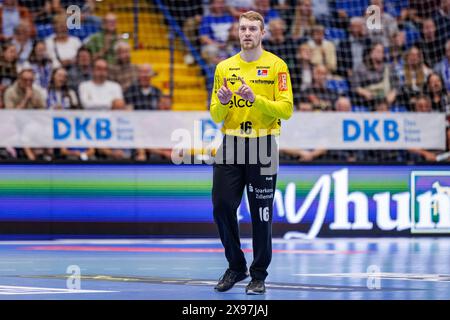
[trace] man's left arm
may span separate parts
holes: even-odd
[[[262,113],[276,118],[280,118],[286,120],[290,118],[293,112],[293,98],[291,81],[289,71],[287,65],[283,62],[276,66],[275,69],[276,73],[274,93],[274,101],[270,100],[265,97],[261,95],[255,95],[255,99],[253,103],[254,107],[259,109]]]

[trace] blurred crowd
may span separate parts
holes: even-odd
[[[168,1],[172,6],[172,13],[200,52],[209,66],[207,74],[209,91],[213,83],[214,70],[217,63],[239,52],[238,19],[240,13],[249,10],[255,10],[264,15],[266,26],[266,34],[263,40],[263,48],[281,57],[289,66],[292,82],[295,107],[297,111],[376,112],[440,112],[450,114],[450,0],[359,0],[355,1],[327,0],[219,0],[204,1],[201,5],[198,1]],[[363,151],[288,150],[284,150],[284,158],[302,161],[322,160],[341,161],[387,161],[398,162],[436,161],[444,150]],[[379,7],[379,26],[374,19],[373,10],[365,10],[372,5]],[[193,8],[186,12],[179,8]],[[450,136],[449,128],[446,136]]]
[[[163,94],[161,90],[151,84],[151,80],[156,73],[150,64],[135,65],[131,63],[131,47],[117,31],[117,16],[113,13],[106,14],[102,19],[94,15],[95,1],[54,0],[40,1],[0,0],[1,5],[0,10],[0,108],[11,109],[36,109],[131,110],[169,110],[171,106],[171,97]],[[154,155],[167,159],[171,158],[168,150],[139,150],[74,148],[48,149],[26,148],[2,148],[0,152],[0,159],[50,160],[55,159],[88,160],[100,159],[117,160],[147,160]],[[81,24],[87,31],[82,37],[73,35],[67,24],[67,8],[71,5],[77,5],[81,10]],[[47,37],[41,36],[46,30],[50,30]]]
[[[264,15],[267,29],[262,46],[284,59],[289,66],[293,88],[296,111],[373,112],[438,112],[450,114],[450,0],[361,0],[353,1],[331,0],[162,0],[175,20],[206,63],[205,75],[209,93],[212,87],[215,67],[217,63],[239,52],[238,19],[241,12],[254,9]],[[172,97],[163,94],[151,81],[156,73],[150,64],[138,65],[131,64],[131,47],[117,31],[117,16],[111,12],[101,18],[94,15],[96,0],[0,0],[0,108],[11,109],[154,110],[170,110]],[[444,150],[338,151],[319,150],[283,150],[283,160],[304,161],[379,161],[405,162],[436,161]],[[0,159],[82,159],[147,160],[153,157],[170,158],[170,150],[130,150],[65,148],[56,150],[26,148],[22,149],[4,148],[0,150]],[[82,31],[68,29],[66,7],[77,4],[81,10]],[[377,5],[380,10],[380,27],[370,23],[372,12],[366,12],[367,5]],[[186,64],[193,63],[191,53],[186,51]],[[450,128],[447,132],[447,152],[450,144]]]

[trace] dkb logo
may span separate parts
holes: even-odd
[[[108,118],[91,118],[75,117],[72,119],[61,117],[55,117],[53,120],[53,139],[58,141],[71,139],[78,140],[108,140],[112,138],[111,122]]]

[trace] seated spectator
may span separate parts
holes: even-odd
[[[325,65],[331,73],[335,72],[337,68],[337,63],[336,50],[335,46],[332,41],[325,40],[324,35],[324,27],[320,25],[315,25],[312,30],[312,39],[307,42],[311,48],[312,52],[312,63],[315,65]]]
[[[23,151],[27,160],[32,161],[52,161],[54,157],[54,151],[53,149],[45,148],[30,148],[26,147],[22,149],[24,150]]]
[[[336,101],[334,105],[334,111],[339,112],[352,112],[352,107],[350,99],[346,97],[339,97]]]
[[[295,64],[291,71],[291,78],[293,90],[295,105],[298,105],[302,96],[302,92],[311,87],[313,79],[313,72],[314,66],[311,61],[312,57],[312,52],[310,47],[305,43],[298,47],[297,51]]]
[[[86,47],[82,46],[78,51],[76,58],[76,61],[72,68],[68,71],[68,87],[76,91],[78,88],[81,82],[87,81],[92,79],[92,57],[90,51]]]
[[[120,84],[124,92],[133,82],[134,82],[138,79],[138,66],[131,63],[131,48],[129,44],[123,41],[119,41],[116,45],[115,50],[117,59],[115,65],[109,65],[110,70],[109,71],[110,79]]]
[[[13,85],[7,88],[4,94],[4,104],[6,109],[44,109],[46,106],[44,97],[41,90],[34,86],[33,87],[34,79],[34,71],[30,68],[24,68],[18,73],[18,78]]]
[[[450,38],[450,0],[441,0],[441,4],[439,8],[436,10],[432,16],[433,19],[437,28],[437,32],[442,38],[442,39],[446,40]]]
[[[135,110],[157,110],[160,102],[161,96],[161,91],[157,88],[151,85],[151,80],[155,73],[151,65],[146,64],[138,66],[138,80],[134,83],[124,92],[125,102],[129,105]]]
[[[17,77],[17,63],[16,65],[17,57],[16,48],[13,43],[8,43],[3,46],[0,57],[0,108],[4,107],[3,106],[3,95],[6,89],[16,81]]]
[[[74,64],[76,56],[78,50],[82,44],[80,40],[76,37],[70,36],[68,33],[66,17],[65,15],[60,15],[54,17],[53,25],[55,34],[52,35],[46,38],[45,42],[49,56],[53,63],[53,67],[56,68],[61,66],[68,69]]]
[[[327,80],[329,75],[326,67],[322,65],[314,66],[313,75],[313,81],[312,86],[302,93],[300,99],[301,103],[306,103],[312,105],[313,110],[327,111],[331,111],[336,100],[337,100],[338,96],[336,92],[327,88]]]
[[[267,39],[270,37],[271,31],[270,26],[270,22],[275,19],[281,19],[279,14],[277,10],[271,7],[271,0],[259,0],[254,3],[255,8],[254,10],[262,15],[264,19],[265,23],[267,27],[265,28],[266,30],[265,34],[263,35],[263,39]]]
[[[431,72],[431,71],[424,63],[422,54],[419,48],[413,46],[406,52],[403,63],[396,67],[397,86],[399,94],[398,101],[401,105],[407,106],[411,109],[409,106],[410,100],[422,92],[426,79]]]
[[[444,81],[444,85],[447,91],[450,92],[450,40],[447,40],[446,44],[445,49],[446,54],[443,60],[435,66],[434,71],[442,77]]]
[[[212,0],[210,6],[210,11],[209,15],[203,16],[200,26],[199,33],[201,45],[215,45],[222,49],[224,48],[228,37],[229,31],[235,19],[230,15],[225,6],[225,0]]]
[[[399,31],[396,19],[388,13],[384,12],[384,0],[371,0],[371,5],[375,5],[379,7],[381,16],[380,15],[381,28],[369,28],[368,35],[372,42],[378,42],[382,43],[384,47],[389,47],[390,41],[394,35]]]
[[[12,41],[12,43],[16,46],[16,50],[18,54],[18,63],[21,64],[25,63],[29,58],[30,55],[33,48],[34,42],[31,36],[31,28],[28,21],[22,20],[19,24],[14,30],[14,35]]]
[[[202,47],[201,55],[207,65],[205,69],[206,73],[206,79],[207,79],[206,83],[208,94],[211,94],[212,88],[214,81],[214,75],[215,69],[218,63],[224,59],[218,47],[214,45],[206,45]]]
[[[10,40],[14,34],[14,29],[19,25],[21,20],[26,20],[32,28],[31,36],[35,36],[36,32],[33,23],[32,16],[27,8],[19,5],[17,0],[3,0],[3,4],[0,8],[0,41]]]
[[[437,33],[436,26],[433,19],[429,18],[424,20],[422,28],[422,39],[417,42],[416,46],[420,48],[424,55],[424,59],[429,68],[434,68],[437,63],[441,61],[445,54],[444,49],[445,44],[442,39]]]
[[[119,148],[98,148],[97,151],[98,156],[103,159],[108,160],[131,160],[134,156],[135,152],[133,149]],[[131,109],[127,107],[126,102],[122,99],[115,99],[112,104],[112,111],[130,111]]]
[[[92,79],[81,83],[79,86],[78,92],[82,108],[89,110],[111,110],[113,101],[116,99],[123,99],[123,93],[119,83],[107,80],[108,78],[108,62],[104,59],[98,59],[94,61],[93,68],[93,75]]]
[[[391,40],[389,50],[389,63],[390,63],[395,66],[403,62],[403,57],[407,49],[406,44],[406,33],[403,31],[399,31],[393,35],[393,37]]]
[[[250,10],[254,10],[254,0],[226,0],[226,5],[228,9],[231,14],[235,19],[239,19],[240,14]]]
[[[364,64],[358,67],[351,78],[351,86],[356,96],[354,98],[354,104],[360,106],[365,106],[369,108],[373,108],[377,102],[383,99],[386,99],[390,105],[395,101],[397,93],[395,89],[395,77],[394,73],[384,61],[384,46],[380,43],[376,43],[364,53]]]
[[[409,149],[410,156],[414,162],[430,161],[434,162],[436,161],[436,157],[439,151],[435,151],[413,148],[415,149]],[[422,95],[416,99],[415,103],[415,107],[414,112],[424,112],[428,113],[433,111],[432,106],[432,102],[428,96]]]
[[[273,53],[284,60],[287,64],[290,69],[294,66],[294,61],[296,49],[296,44],[292,38],[285,36],[285,32],[286,28],[285,24],[283,20],[279,18],[273,19],[269,22],[269,27],[271,31],[269,38],[263,41],[263,48],[268,51]]]
[[[95,61],[98,58],[103,58],[111,65],[116,63],[116,55],[114,49],[116,44],[120,39],[117,30],[117,16],[113,13],[109,13],[105,15],[103,21],[102,30],[92,35],[86,39],[86,46],[91,52]]]
[[[313,14],[312,7],[312,0],[298,0],[295,9],[295,15],[292,24],[290,32],[291,35],[294,40],[298,40],[305,39],[311,37],[312,33],[312,27],[316,24],[316,20]]]
[[[324,160],[335,162],[356,162],[356,150],[328,150],[323,157]],[[352,107],[350,99],[346,97],[339,97],[336,101],[334,105],[334,110],[337,112],[352,112]]]
[[[159,110],[163,110],[167,111],[172,109],[172,100],[170,96],[171,95],[161,95],[159,102],[158,107]]]
[[[52,109],[79,109],[79,105],[77,97],[75,91],[69,88],[67,84],[67,72],[64,68],[60,67],[61,68],[54,69],[52,75],[48,91],[47,104],[47,108]]]
[[[450,100],[446,89],[443,84],[443,81],[440,75],[435,73],[431,73],[426,80],[425,88],[423,93],[430,98],[431,102],[431,107],[432,111],[439,112],[446,112],[448,105],[450,105]]]
[[[31,2],[28,6],[29,9],[32,10],[32,14],[34,18],[34,22],[37,24],[51,24],[53,21],[53,17],[57,15],[63,14],[64,12],[63,8],[62,8],[59,0],[41,0],[39,1],[28,1]]]
[[[363,56],[364,50],[368,47],[370,47],[371,41],[366,32],[365,20],[361,17],[353,17],[350,21],[350,26],[349,30],[350,34],[348,39],[343,39],[339,44],[337,48],[337,74],[343,77],[352,77],[353,71],[363,63]]]
[[[234,22],[230,28],[226,44],[224,53],[223,54],[223,59],[233,56],[237,54],[241,51],[241,47],[239,37],[239,24],[238,22]]]
[[[44,41],[37,41],[34,45],[33,49],[30,55],[29,62],[30,67],[33,69],[35,76],[35,84],[44,90],[48,87],[50,83],[51,75],[53,68],[53,64],[47,52],[46,45]],[[27,66],[27,63],[23,64]]]
[[[384,99],[380,101],[375,105],[375,112],[390,112],[390,107],[388,101],[385,99]]]
[[[417,27],[424,23],[425,19],[430,18],[437,10],[439,6],[439,0],[409,0],[409,6],[403,9],[400,17],[401,21],[405,20],[409,20]]]

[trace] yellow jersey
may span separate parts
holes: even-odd
[[[211,97],[210,111],[213,121],[217,123],[224,121],[222,132],[227,135],[233,135],[243,137],[255,137],[280,134],[281,119],[286,120],[290,118],[293,112],[293,96],[289,71],[285,62],[275,55],[264,50],[259,59],[248,63],[242,59],[239,53],[219,63],[216,68],[213,91]],[[226,78],[228,88],[234,93],[242,85],[238,77],[242,78],[255,94],[255,99],[253,103],[234,94],[228,104],[222,105],[216,94]]]

